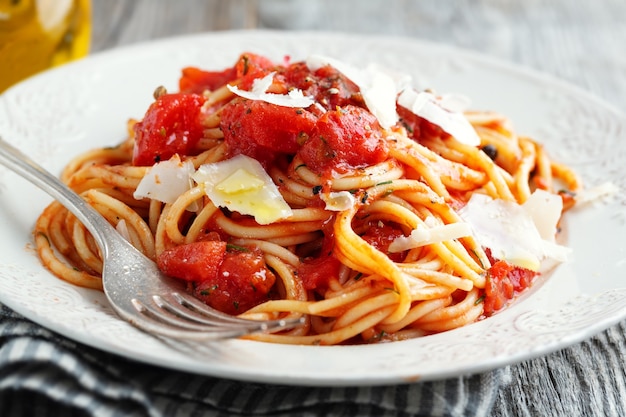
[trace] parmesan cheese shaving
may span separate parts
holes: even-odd
[[[538,271],[542,261],[549,259],[553,261],[562,262],[566,261],[570,252],[569,248],[554,243],[554,235],[561,212],[562,204],[560,197],[538,189],[532,194],[529,205],[520,205],[514,202],[497,199],[481,194],[475,193],[463,209],[458,212],[461,218],[471,225],[475,237],[482,246],[491,250],[494,257],[534,271]]]
[[[542,239],[550,242],[554,242],[557,231],[557,225],[561,215],[563,205],[561,197],[541,189],[536,189],[523,205],[524,210],[529,214]]]
[[[398,104],[415,114],[440,127],[440,128],[460,142],[472,146],[479,146],[481,142],[479,137],[471,124],[467,119],[462,112],[448,109],[459,110],[459,99],[446,98],[442,101],[432,94],[427,92],[417,92],[412,89],[404,89],[398,98]]]
[[[375,67],[369,66],[366,72],[366,84],[360,86],[362,95],[366,105],[370,111],[377,119],[382,128],[389,128],[396,124],[398,120],[398,115],[396,109],[396,100],[397,94],[395,82],[390,76],[381,71],[376,70]]]
[[[444,109],[450,112],[455,113],[461,113],[467,110],[471,103],[470,99],[468,97],[458,94],[443,94],[437,101],[440,106]]]
[[[265,184],[264,180],[259,178],[245,169],[239,168],[230,175],[215,186],[217,190],[225,194],[231,195],[235,194],[255,191],[261,189]]]
[[[271,178],[257,160],[244,155],[238,155],[230,159],[200,166],[193,177],[196,182],[203,185],[206,194],[216,206],[225,207],[232,211],[253,216],[258,223],[263,225],[272,223],[291,216],[293,211],[282,196]]]
[[[578,205],[596,202],[608,197],[612,197],[620,191],[618,186],[610,182],[606,182],[594,187],[577,192],[575,198],[576,202]]]
[[[347,210],[355,204],[356,200],[352,193],[348,191],[342,191],[338,192],[331,192],[327,194],[320,194],[320,198],[326,203],[325,210],[336,211],[342,211]]]
[[[311,105],[315,102],[313,98],[305,96],[302,91],[298,89],[294,89],[285,94],[268,93],[267,91],[272,84],[275,73],[273,72],[262,78],[254,79],[251,91],[241,90],[235,86],[227,85],[227,88],[233,93],[239,96],[247,99],[264,101],[268,103],[286,107],[303,108],[309,107]]]
[[[423,225],[419,225],[411,232],[409,236],[401,236],[395,239],[389,246],[389,252],[394,253],[403,251],[427,245],[469,236],[472,234],[472,229],[467,223],[461,222],[456,223],[435,225],[430,225],[427,223]]]
[[[172,203],[181,195],[190,189],[193,184],[191,177],[195,170],[192,162],[188,161],[182,162],[177,154],[168,160],[159,162],[151,167],[141,180],[132,196],[136,199],[148,198],[167,203]]]

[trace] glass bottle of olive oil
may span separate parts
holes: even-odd
[[[0,93],[19,81],[45,69],[85,56],[89,50],[91,34],[91,7],[90,0],[0,0]]]

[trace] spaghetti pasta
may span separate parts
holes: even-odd
[[[277,65],[260,56],[244,52],[233,67],[220,72],[184,69],[179,93],[156,89],[155,100],[142,120],[129,122],[127,139],[116,147],[92,150],[68,162],[61,179],[79,193],[137,247],[169,274],[188,281],[189,290],[200,299],[224,311],[252,318],[307,317],[301,326],[283,333],[250,335],[251,339],[277,343],[312,344],[371,343],[417,337],[461,327],[494,314],[528,286],[539,272],[524,252],[499,249],[480,238],[470,217],[463,215],[476,194],[520,208],[539,190],[558,198],[561,187],[567,187],[564,199],[582,187],[573,170],[551,160],[541,144],[515,133],[506,117],[492,112],[462,112],[450,110],[433,94],[415,96],[423,102],[410,108],[392,102],[396,123],[377,116],[385,109],[375,108],[366,84],[355,84],[357,78],[328,64],[316,66],[302,62]],[[41,261],[53,274],[76,285],[101,290],[102,260],[88,231],[58,203],[52,203],[40,216],[35,226],[35,241]],[[182,179],[183,190],[170,199],[157,191],[167,172],[163,161],[172,162],[172,179],[182,176],[175,166],[191,162],[194,174]],[[164,171],[153,177],[152,192],[140,195],[138,189],[158,164]],[[480,141],[462,137],[461,130],[439,120],[469,125]],[[226,173],[223,163],[238,155],[249,157]],[[277,215],[273,207],[279,203],[289,215]],[[207,179],[205,170],[221,175],[219,180]],[[251,168],[252,160],[261,165],[262,176]],[[211,193],[223,193],[225,202],[218,201]],[[423,115],[414,109],[429,108]]]

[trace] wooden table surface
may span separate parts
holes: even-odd
[[[454,0],[442,2],[435,0],[194,0],[93,0],[94,23],[93,32],[93,52],[137,42],[179,35],[211,31],[251,29],[306,30],[335,31],[355,33],[399,35],[462,47],[545,72],[582,87],[624,110],[626,106],[626,90],[623,49],[626,27],[623,23],[626,7],[622,0],[602,0],[593,2],[558,0]]]

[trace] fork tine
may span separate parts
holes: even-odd
[[[136,327],[151,334],[176,339],[181,339],[193,341],[215,341],[219,340],[239,337],[246,334],[250,334],[250,330],[242,327],[236,328],[209,327],[202,331],[186,329],[178,326],[169,324],[146,313],[144,308],[131,318],[126,318],[130,323]]]
[[[242,326],[254,329],[267,327],[266,322],[247,320],[230,321],[224,320],[219,317],[214,317],[198,313],[194,310],[188,308],[180,303],[176,297],[176,293],[172,293],[169,298],[167,295],[153,295],[152,298],[154,302],[164,314],[172,315],[179,320],[181,319],[193,325],[189,326],[193,328],[200,326],[203,327],[238,327]]]
[[[177,304],[184,306],[187,310],[191,310],[195,312],[200,316],[212,322],[227,323],[247,323],[251,320],[241,318],[224,313],[208,306],[194,297],[188,294],[179,292],[173,292],[172,295],[175,299]]]
[[[185,317],[180,317],[174,312],[169,311],[169,309],[162,307],[162,301],[159,296],[153,296],[154,305],[147,303],[145,303],[137,299],[132,299],[132,302],[137,311],[156,320],[163,322],[169,325],[184,329],[198,331],[213,331],[216,329],[229,329],[234,327],[232,326],[220,326],[204,324],[193,320],[189,320]]]
[[[200,314],[183,306],[179,301],[185,299],[178,293],[171,293],[172,302],[167,296],[152,295],[154,305],[135,299],[130,300],[138,315],[134,316],[132,321],[137,327],[165,336],[197,340],[215,340],[234,337],[261,332],[271,332],[288,329],[297,326],[304,321],[305,317],[264,321],[239,318],[227,315],[216,310],[212,311],[207,305],[203,311],[207,314]]]
[[[267,330],[267,326],[264,322],[250,323],[246,326],[240,325],[234,325],[226,326],[222,325],[214,326],[199,324],[182,319],[164,310],[143,303],[137,299],[133,299],[132,302],[138,313],[131,322],[136,326],[144,330],[163,336],[182,339],[197,340],[217,340],[227,338],[231,338]]]
[[[172,294],[180,304],[186,306],[212,321],[216,320],[222,323],[226,322],[231,323],[248,323],[252,321],[259,322],[256,320],[234,316],[219,311],[208,306],[192,296],[185,293],[176,292]],[[278,326],[287,326],[292,327],[304,323],[304,317],[301,316],[293,318],[286,318],[263,321],[271,327]]]

